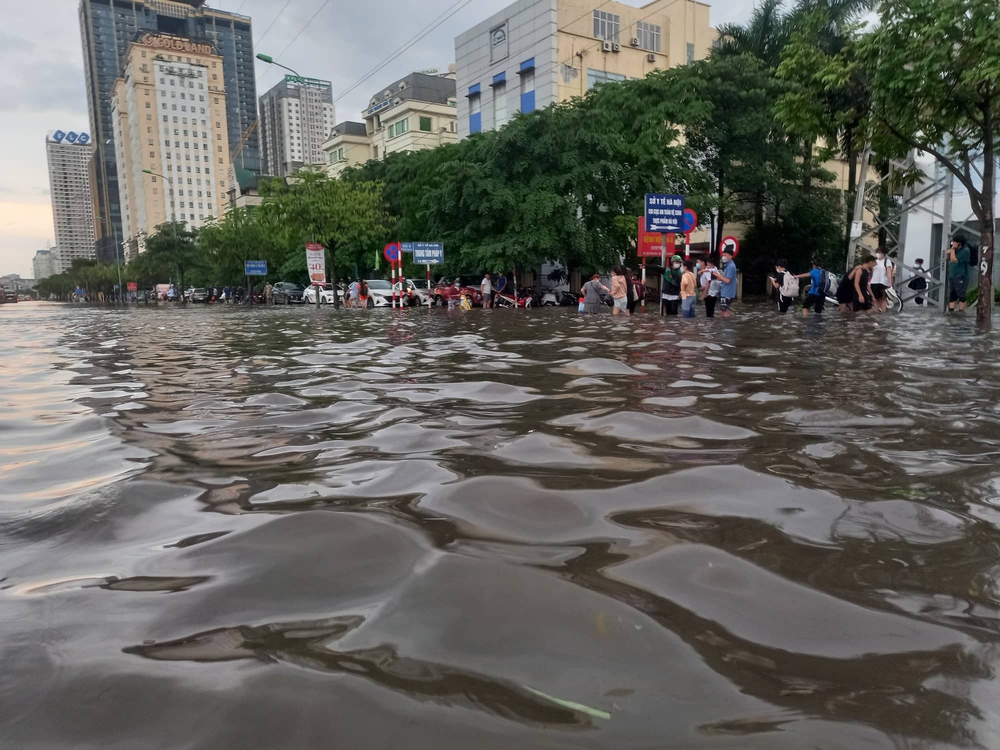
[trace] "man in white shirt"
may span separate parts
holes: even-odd
[[[894,264],[887,256],[885,248],[880,246],[876,251],[876,264],[872,272],[871,281],[872,294],[874,299],[874,311],[878,313],[887,313],[887,289],[893,286],[894,278]]]
[[[493,304],[493,293],[490,273],[486,273],[481,283],[480,291],[482,298],[482,305],[484,309],[492,308]]]

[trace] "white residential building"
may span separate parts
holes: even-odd
[[[93,147],[87,134],[71,132],[55,131],[47,136],[46,141],[56,252],[54,260],[56,274],[68,269],[74,259],[92,259],[96,257],[94,211],[92,192],[92,165]]]
[[[264,174],[276,177],[285,177],[293,174],[304,166],[325,164],[327,160],[323,147],[336,123],[335,107],[332,100],[332,89],[329,81],[287,75],[282,81],[260,97],[259,113],[262,133],[262,167]]]
[[[57,274],[61,271],[57,268],[57,254],[55,248],[37,250],[33,260],[33,272],[36,280],[41,280]]]

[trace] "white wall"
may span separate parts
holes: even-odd
[[[557,0],[521,0],[456,37],[456,92],[458,103],[458,130],[460,139],[470,135],[468,90],[475,84],[479,83],[483,131],[494,129],[493,77],[501,72],[506,72],[507,120],[520,110],[521,85],[518,73],[521,63],[531,58],[535,59],[535,109],[541,109],[558,100],[557,68],[558,46]],[[506,58],[492,62],[490,32],[505,22],[507,30]]]

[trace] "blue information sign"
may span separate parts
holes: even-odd
[[[443,263],[444,248],[442,243],[414,242],[416,243],[403,243],[403,251],[408,253],[407,246],[412,246],[413,258],[413,263],[419,265],[437,265]]]
[[[267,262],[260,260],[247,260],[245,263],[245,276],[266,276],[268,272],[267,269]]]
[[[685,200],[683,196],[677,195],[655,194],[647,194],[645,211],[646,231],[661,233],[681,233],[683,229],[683,223],[685,208]]]

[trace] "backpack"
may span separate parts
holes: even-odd
[[[830,297],[835,297],[839,287],[839,281],[837,276],[832,272],[828,272],[824,270],[825,286],[825,296]]]
[[[799,296],[800,290],[799,280],[792,274],[787,269],[784,273],[780,290],[781,295],[785,297],[790,297],[794,298]]]
[[[977,246],[970,244],[966,244],[969,250],[970,256],[970,267],[977,268],[979,264],[979,249]]]

